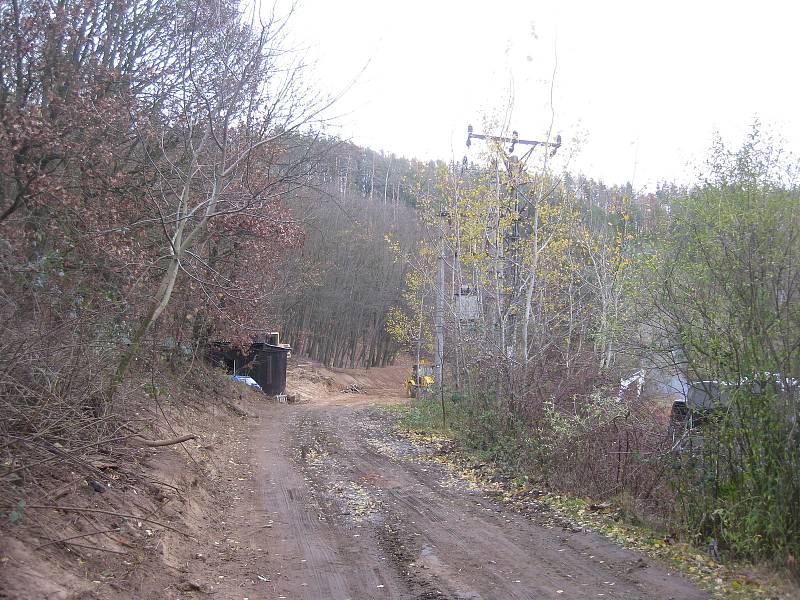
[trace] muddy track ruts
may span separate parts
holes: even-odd
[[[696,599],[709,597],[683,579],[595,535],[570,529],[552,515],[533,509],[529,517],[509,510],[487,495],[455,479],[442,465],[424,459],[425,451],[391,435],[392,416],[385,411],[367,406],[364,398],[358,406],[317,405],[265,406],[259,433],[252,438],[253,453],[257,457],[258,501],[269,524],[259,534],[261,544],[269,547],[270,580],[267,597],[310,600],[427,599],[530,599],[537,598]]]

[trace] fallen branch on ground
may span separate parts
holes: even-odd
[[[176,528],[158,521],[151,519],[135,515],[126,514],[108,510],[85,507],[69,507],[54,505],[26,505],[24,509],[47,509],[58,510],[66,512],[89,513],[96,513],[103,514],[125,518],[135,519],[140,521],[154,524],[175,532],[188,538],[193,537],[188,534]],[[10,511],[13,507],[3,505],[2,509]]]
[[[109,533],[118,533],[120,530],[117,528],[113,529],[110,529],[91,532],[77,535],[62,539],[51,540],[34,548],[36,550],[46,547],[50,545],[61,543],[66,543],[71,541],[71,540]]]
[[[233,412],[238,416],[243,417],[254,417],[254,415],[232,402],[223,400],[222,402],[223,406],[224,406]]]
[[[171,439],[155,440],[150,440],[139,437],[136,438],[142,445],[150,447],[159,447],[173,445],[191,440],[197,438],[197,436],[193,434],[189,434]]]
[[[128,555],[128,552],[114,550],[106,548],[71,542],[62,542],[66,545],[78,547],[93,550],[115,554],[122,555]]]

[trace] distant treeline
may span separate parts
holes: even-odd
[[[292,214],[305,228],[304,246],[292,255],[286,276],[292,278],[291,292],[283,297],[280,311],[284,335],[299,352],[332,366],[381,366],[392,361],[401,346],[387,332],[387,318],[392,308],[401,304],[407,266],[398,254],[401,249],[414,249],[420,235],[419,222],[414,206],[420,195],[433,179],[437,163],[423,163],[377,152],[343,142],[329,141],[330,148],[315,169],[316,195],[293,201]]]

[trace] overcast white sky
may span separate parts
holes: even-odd
[[[727,140],[737,144],[756,116],[775,133],[785,138],[787,147],[800,155],[800,123],[798,91],[800,4],[794,1],[582,1],[301,0],[291,26],[294,42],[305,47],[316,62],[316,84],[334,94],[356,81],[338,104],[338,134],[357,143],[415,158],[460,159],[465,153],[466,127],[471,123],[479,131],[486,116],[503,119],[511,105],[510,129],[517,129],[521,137],[538,139],[546,134],[551,118],[550,85],[553,80],[554,133],[561,133],[566,143],[561,156],[572,170],[616,184],[631,180],[636,188],[653,187],[657,180],[690,180],[717,130]]]

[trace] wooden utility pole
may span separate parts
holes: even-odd
[[[519,214],[519,187],[525,163],[537,147],[541,147],[549,151],[551,158],[561,146],[561,135],[557,136],[554,142],[520,139],[517,131],[513,131],[511,137],[475,133],[473,127],[469,124],[466,145],[470,147],[473,139],[483,140],[494,143],[497,150],[501,155],[507,171],[513,214],[517,215],[505,232],[497,229],[495,254],[496,266],[496,295],[499,341],[499,348],[501,355],[501,364],[505,366],[505,375],[508,379],[509,392],[513,394],[511,363],[516,349],[517,333],[516,316],[511,308],[519,281],[518,261],[520,231]],[[503,213],[498,169],[498,224],[502,219]],[[530,147],[522,157],[515,157],[513,153],[517,145]],[[500,374],[498,374],[498,395],[500,391]],[[507,150],[502,146],[506,143],[510,144]]]
[[[443,378],[443,366],[445,335],[444,311],[445,307],[445,265],[446,261],[445,250],[445,239],[444,222],[440,223],[439,249],[437,263],[435,311],[434,318],[436,338],[435,379],[436,386],[442,390]]]

